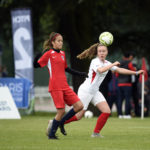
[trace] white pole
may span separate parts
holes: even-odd
[[[141,96],[141,119],[145,118],[144,117],[144,74],[142,74],[142,87],[141,91],[142,89]]]

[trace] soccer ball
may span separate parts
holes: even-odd
[[[101,33],[99,37],[99,41],[102,45],[106,46],[110,46],[113,42],[113,35],[109,32],[105,32]]]
[[[93,112],[89,111],[86,111],[84,115],[85,118],[92,118],[93,116]]]

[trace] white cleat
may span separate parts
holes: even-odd
[[[46,132],[47,137],[48,136],[50,132],[52,126],[53,120],[49,120]]]
[[[124,117],[122,118],[127,119],[131,119],[132,118],[131,115],[124,115]]]
[[[122,115],[119,115],[118,118],[121,119],[125,116]]]
[[[105,137],[99,134],[100,133],[96,133],[94,132],[91,136],[92,138],[96,138],[96,137],[100,138],[104,138]]]

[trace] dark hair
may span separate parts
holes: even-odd
[[[131,56],[135,57],[135,53],[133,52],[126,51],[128,52],[124,52],[124,57],[129,58]]]
[[[62,35],[59,33],[55,32],[51,32],[51,34],[50,34],[48,39],[44,41],[43,47],[43,51],[48,50],[46,49],[51,49],[53,47],[52,42],[53,41],[55,40],[58,35]]]

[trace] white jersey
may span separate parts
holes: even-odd
[[[98,90],[99,92],[99,87],[104,79],[108,72],[108,71],[101,73],[100,73],[96,70],[100,67],[104,67],[111,64],[112,63],[106,60],[104,61],[106,62],[102,62],[97,56],[96,58],[92,59],[89,69],[88,78],[86,78],[86,80],[81,84],[80,88],[85,91],[90,92],[88,93],[95,94]],[[110,70],[114,71],[115,70],[118,68],[115,66],[113,66]]]

